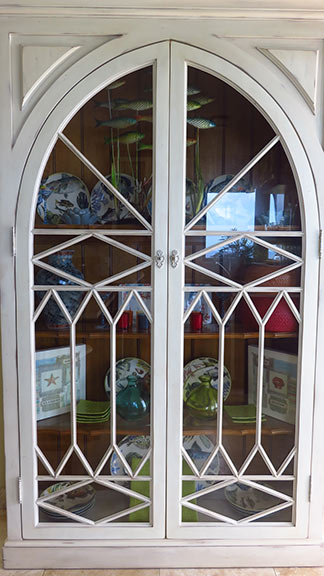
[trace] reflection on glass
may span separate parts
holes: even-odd
[[[188,67],[186,199],[186,222],[188,223],[207,205],[220,195],[219,199],[196,223],[197,228],[209,231],[242,230],[248,231],[265,230],[300,230],[300,216],[297,191],[292,171],[284,151],[280,143],[276,143],[241,179],[231,185],[233,179],[273,138],[275,134],[263,116],[242,96],[222,81],[202,71]],[[222,194],[225,187],[229,190]]]
[[[233,285],[233,282],[241,284],[247,284],[253,281],[261,281],[262,278],[271,274],[275,274],[284,268],[296,263],[300,259],[301,247],[301,238],[266,238],[266,243],[263,239],[253,238],[240,238],[221,236],[187,236],[186,241],[186,273],[185,277],[187,285],[195,284],[219,286],[224,285]],[[281,286],[292,287],[300,285],[300,266],[293,270],[277,276],[262,285],[266,286]],[[205,254],[199,255],[202,250]]]

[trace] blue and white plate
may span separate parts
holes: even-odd
[[[42,180],[38,193],[37,206],[37,212],[45,224],[60,224],[65,222],[64,215],[68,213],[80,212],[89,208],[90,195],[87,187],[81,179],[68,173],[56,173],[50,175]]]
[[[59,493],[56,498],[47,501],[48,503],[58,508],[57,512],[43,508],[41,509],[49,516],[56,519],[67,519],[59,513],[60,509],[74,513],[79,515],[83,513],[94,505],[96,493],[95,489],[90,485],[85,485],[87,486],[76,487],[75,490],[65,493]],[[41,493],[41,497],[52,495],[54,493],[68,488],[75,483],[72,482],[60,482],[50,486]]]
[[[210,439],[205,435],[196,435],[192,436],[184,436],[183,441],[184,447],[198,469],[200,470],[214,448],[214,446]],[[150,447],[150,436],[140,435],[131,435],[123,438],[118,446],[122,454],[131,467],[134,458],[139,461],[143,459]],[[110,466],[111,475],[128,476],[127,472],[119,457],[114,453],[111,459]],[[220,468],[218,456],[216,456],[213,461],[208,470],[208,474],[213,475],[217,475]],[[203,489],[212,482],[206,481],[196,481],[196,491]]]
[[[190,394],[195,388],[201,384],[200,377],[206,375],[208,375],[211,379],[211,385],[218,391],[218,360],[208,357],[199,357],[189,362],[184,368],[184,381],[183,394],[184,402],[186,402]],[[223,378],[223,397],[224,401],[228,398],[231,388],[231,377],[228,370],[224,365]]]
[[[141,359],[134,357],[126,357],[117,361],[116,366],[116,395],[128,385],[128,376],[135,375],[144,390],[145,389],[149,394],[150,390],[150,383],[151,369],[148,363]],[[105,375],[104,386],[108,399],[110,398],[110,368]]]
[[[241,512],[243,512],[247,515],[254,514],[264,511],[284,502],[281,499],[272,495],[241,483],[236,483],[225,488],[224,493],[226,500],[235,508]]]
[[[115,222],[133,217],[122,202],[118,201],[115,197],[101,181],[98,181],[91,192],[90,203],[92,212],[97,215],[99,222],[104,223]],[[132,204],[134,192],[134,180],[131,176],[124,174],[120,174],[120,180],[118,190],[126,200]],[[107,175],[106,179],[111,182],[111,175]]]

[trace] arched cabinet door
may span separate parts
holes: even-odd
[[[317,289],[317,213],[313,181],[306,155],[291,124],[272,98],[244,72],[217,56],[174,42],[163,42],[124,54],[87,75],[64,97],[48,117],[32,147],[23,176],[17,212],[17,308],[23,524],[23,538],[124,540],[151,538],[232,539],[307,537]]]
[[[117,58],[85,78],[58,106],[45,124],[33,147],[24,175],[18,212],[17,259],[22,471],[25,496],[22,503],[24,538],[120,539],[165,537],[165,441],[167,276],[168,130],[168,106],[169,48],[161,43]]]
[[[168,538],[242,539],[306,537],[308,528],[308,496],[311,448],[312,394],[314,380],[318,251],[312,230],[318,223],[312,176],[302,146],[288,120],[267,93],[244,73],[223,59],[191,47],[173,43],[171,48],[170,147],[170,228],[168,410]]]

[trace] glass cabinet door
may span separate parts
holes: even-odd
[[[303,231],[300,203],[293,172],[279,136],[253,104],[228,84],[205,69],[205,64],[194,66],[190,55],[186,64],[186,49],[175,48],[171,78],[171,172],[170,211],[174,210],[178,218],[176,226],[170,228],[170,336],[169,395],[170,439],[169,507],[178,512],[169,517],[169,537],[254,537],[274,535],[274,526],[287,536],[296,525],[298,416],[303,288]],[[171,410],[181,412],[178,421],[172,420]],[[176,347],[180,352],[176,358],[171,354]],[[183,118],[186,130],[179,128]],[[183,91],[187,97],[178,102]]]
[[[48,156],[44,159],[37,150],[44,148],[41,140],[32,151],[22,191],[38,180],[32,226],[27,223],[26,212],[31,206],[19,208],[17,244],[19,348],[24,352],[18,357],[21,392],[21,432],[22,454],[22,473],[25,493],[34,495],[22,503],[24,538],[168,538],[238,539],[306,537],[308,513],[307,487],[310,465],[311,396],[303,382],[314,379],[315,313],[303,314],[316,308],[314,243],[304,241],[307,220],[301,196],[301,185],[285,140],[249,98],[233,87],[243,82],[238,69],[212,55],[188,46],[166,42],[125,54],[85,78],[84,97],[67,122],[64,107],[53,112],[52,124],[61,128],[49,135],[45,124],[40,139],[48,142]],[[308,366],[301,358],[307,347]],[[27,303],[26,288],[29,282],[31,296]]]
[[[35,482],[34,523],[39,533],[67,537],[82,526],[84,536],[109,538],[164,535],[165,404],[166,326],[166,228],[158,214],[167,212],[167,181],[156,162],[156,141],[164,141],[167,149],[163,100],[163,89],[157,94],[156,85],[166,70],[153,59],[151,63],[110,83],[86,102],[58,134],[42,175],[37,197],[33,231],[33,370]]]

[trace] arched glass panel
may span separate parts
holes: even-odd
[[[301,217],[296,184],[288,159],[278,137],[268,122],[249,101],[223,81],[189,65],[187,91],[187,131],[185,217],[185,259],[183,410],[183,440],[182,523],[207,523],[236,525],[272,522],[283,525],[294,522],[296,426],[302,251]]]
[[[152,348],[151,343],[153,318],[152,291],[152,228],[154,204],[153,165],[153,66],[148,66],[111,83],[83,106],[73,117],[58,138],[45,167],[38,195],[34,229],[35,357],[35,389],[37,420],[38,499],[40,523],[70,522],[75,524],[98,525],[137,523],[149,526],[152,522],[151,500],[152,496]]]

